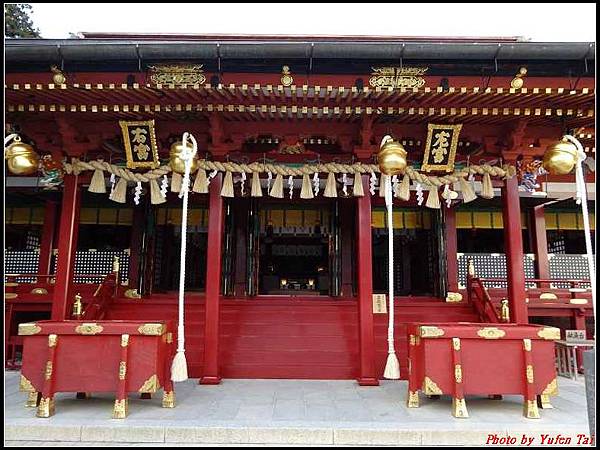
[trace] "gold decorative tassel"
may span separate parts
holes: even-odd
[[[282,174],[277,174],[270,192],[268,193],[272,197],[279,198],[283,198],[283,179]]]
[[[106,193],[106,187],[105,183],[104,172],[100,169],[96,169],[93,175],[89,186],[88,191],[94,193]]]
[[[252,197],[261,197],[263,196],[261,187],[260,178],[258,172],[254,172],[252,177],[251,194]]]
[[[462,178],[461,176],[459,181],[462,194],[463,198],[463,203],[467,203],[476,199],[477,197],[471,183],[463,177]]]
[[[494,196],[493,188],[491,179],[490,174],[486,172],[483,176],[482,181],[482,190],[480,196],[484,198],[489,199],[493,198]]]
[[[151,204],[161,204],[166,202],[166,198],[164,197],[163,196],[161,192],[156,179],[151,179],[149,182],[150,186],[151,202]]]
[[[120,203],[125,203],[126,201],[127,180],[120,178],[116,185],[114,190],[112,194],[109,198],[113,201]]]
[[[403,201],[408,201],[410,198],[410,179],[408,175],[409,174],[405,174],[400,184],[399,184],[395,193],[396,197]]]
[[[220,195],[223,197],[234,197],[234,188],[233,183],[232,172],[228,171],[227,170],[224,180]]]
[[[310,199],[314,198],[314,196],[312,188],[310,179],[308,174],[304,174],[303,177],[302,185],[301,189],[300,198],[305,199]]]
[[[326,197],[332,198],[337,197],[337,190],[336,185],[335,174],[332,172],[330,172],[327,179],[326,185],[323,196]]]
[[[171,192],[177,192],[177,193],[181,191],[182,181],[182,175],[176,172],[173,172],[172,175],[171,180],[171,184],[170,188]]]
[[[353,192],[353,196],[356,197],[360,197],[364,196],[364,190],[362,181],[362,177],[360,173],[355,173],[354,177]]]
[[[391,177],[381,174],[380,176],[379,193],[379,197],[384,198],[385,196],[385,192],[387,188],[387,184]]]
[[[208,183],[205,169],[198,168],[197,174],[193,185],[192,190],[194,192],[203,194],[208,193]]]
[[[429,188],[429,193],[426,204],[426,207],[434,209],[440,209],[440,202],[438,192],[438,187],[432,184]]]

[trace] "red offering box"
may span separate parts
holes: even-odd
[[[102,321],[88,322],[72,320],[68,321],[41,321],[19,325],[19,335],[23,336],[23,349],[21,389],[30,392],[29,405],[40,395],[37,417],[49,417],[53,412],[54,401],[53,397],[55,392],[76,392],[80,393],[103,392],[115,392],[117,396],[113,418],[124,418],[127,413],[127,393],[154,393],[164,388],[163,406],[171,407],[175,404],[170,369],[174,351],[173,321],[160,321],[149,323],[137,321]]]
[[[418,407],[418,390],[428,395],[453,395],[453,414],[457,417],[468,417],[464,395],[525,395],[524,409],[527,418],[539,418],[538,403],[544,408],[551,408],[548,397],[557,393],[554,340],[560,339],[560,330],[556,328],[534,325],[467,323],[430,323],[426,324],[410,324],[407,328],[409,347],[409,380],[408,407]]]

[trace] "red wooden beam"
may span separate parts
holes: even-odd
[[[223,224],[223,200],[220,194],[222,186],[222,174],[218,173],[212,180],[209,187],[208,247],[206,256],[207,260],[206,277],[205,322],[204,357],[203,375],[199,384],[220,384],[218,353],[220,301],[221,267]]]
[[[57,213],[57,203],[53,201],[47,201],[45,206],[44,219],[40,248],[40,253],[38,267],[38,274],[48,275],[51,274],[51,268],[52,248],[53,250]]]
[[[371,200],[369,190],[369,175],[363,175],[362,180],[365,196],[357,198],[357,263],[359,330],[359,350],[360,360],[358,381],[359,385],[370,386],[378,386],[379,382],[375,372],[374,322],[373,318],[372,257],[371,214]]]
[[[68,314],[70,302],[70,288],[73,280],[75,257],[75,252],[77,247],[81,193],[78,184],[78,175],[65,175],[64,180],[64,186],[61,209],[58,245],[58,258],[56,268],[56,282],[54,290],[53,299],[52,312],[51,316],[52,320],[65,320]]]
[[[525,275],[523,269],[523,248],[518,183],[517,177],[506,179],[502,192],[503,219],[507,274],[507,290],[510,312],[510,318],[512,322],[520,324],[528,324],[528,315],[526,302]]]

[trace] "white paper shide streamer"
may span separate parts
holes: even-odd
[[[377,184],[377,180],[376,176],[374,172],[371,172],[371,175],[369,181],[369,189],[370,193],[372,196],[375,195],[375,189]]]
[[[185,274],[187,221],[188,211],[188,200],[190,180],[190,172],[192,160],[197,151],[197,143],[194,137],[187,132],[183,134],[182,144],[184,150],[180,158],[184,161],[185,170],[183,176],[180,194],[183,198],[183,202],[181,226],[181,242],[180,265],[179,292],[178,331],[178,339],[177,352],[173,360],[171,368],[171,381],[177,382],[188,380],[187,363],[185,355],[184,329],[184,294]],[[188,137],[192,143],[192,150],[188,149],[187,145]]]
[[[136,185],[134,196],[134,203],[137,205],[139,205],[140,201],[140,197],[142,192],[142,186],[141,182],[138,181]]]
[[[319,191],[320,185],[319,175],[316,171],[313,176],[313,183],[314,195],[317,196]]]
[[[167,175],[164,175],[161,182],[160,192],[163,198],[166,198],[168,187],[168,179]]]

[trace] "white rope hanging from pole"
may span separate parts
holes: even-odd
[[[576,173],[577,199],[581,204],[584,226],[586,250],[592,295],[592,302],[594,318],[596,317],[595,311],[596,301],[596,289],[595,268],[595,264],[592,247],[590,226],[588,212],[586,185],[582,167],[582,163],[586,159],[586,155],[581,144],[577,139],[570,135],[563,136],[577,147],[578,153],[578,157],[576,165]]]
[[[172,363],[171,370],[171,380],[175,382],[184,381],[188,379],[187,363],[185,355],[184,300],[185,274],[187,225],[188,205],[188,199],[190,180],[191,163],[193,158],[197,151],[197,143],[194,137],[190,133],[184,132],[182,140],[183,151],[181,155],[185,168],[179,198],[183,197],[183,202],[181,228],[181,242],[180,265],[178,313],[178,340],[177,351]],[[188,136],[192,143],[192,150],[188,149],[187,144]]]
[[[393,199],[391,178],[387,175],[382,175],[382,177],[388,177],[385,184],[386,188],[385,193],[385,201],[387,209],[388,239],[388,264],[389,308],[388,339],[388,356],[384,372],[384,378],[389,379],[400,379],[399,362],[395,352],[394,343],[394,283],[393,270],[394,266],[393,255],[393,228],[392,205]]]

